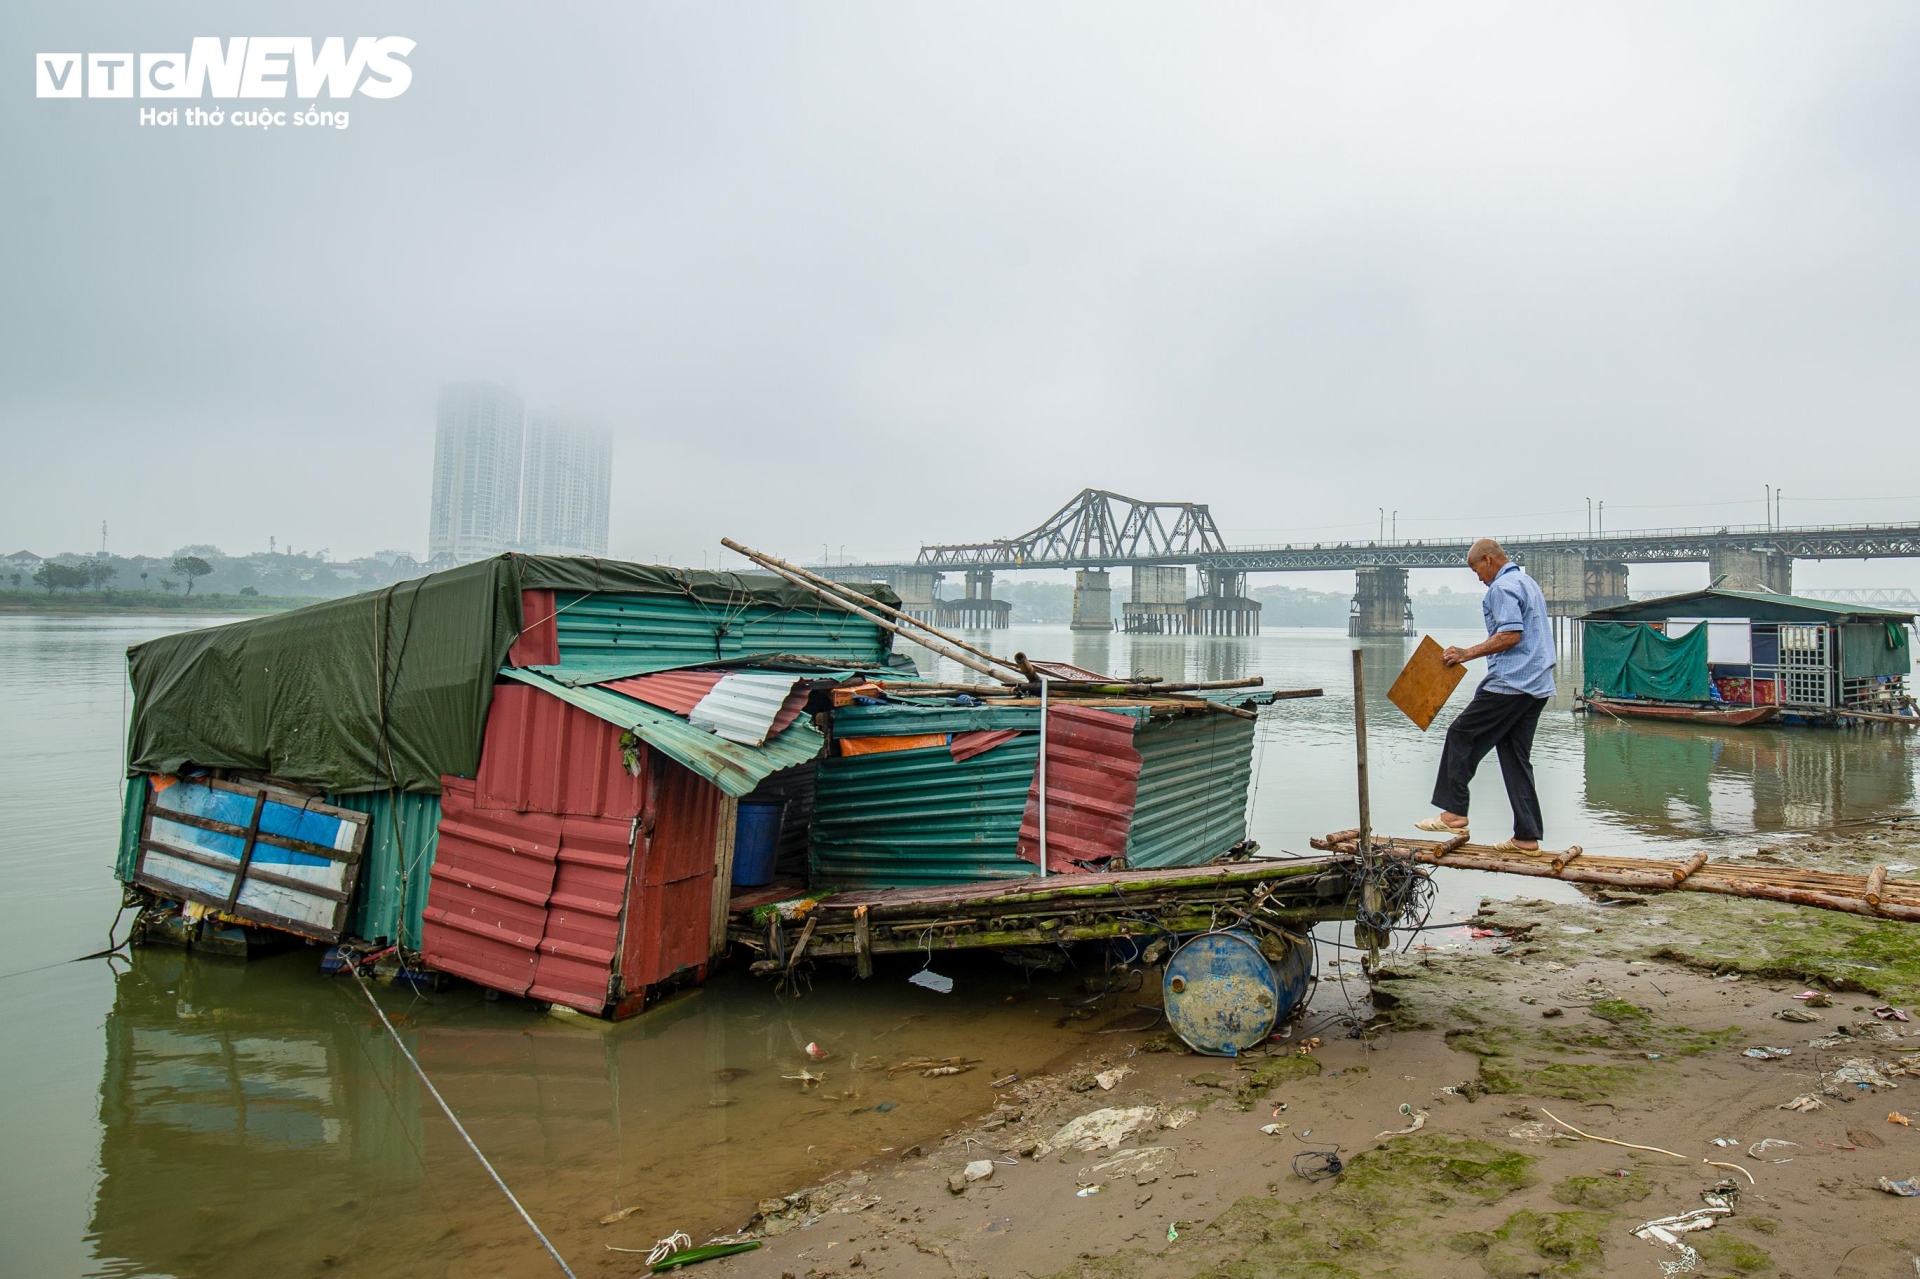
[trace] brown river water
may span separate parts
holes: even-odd
[[[125,645],[182,625],[178,618],[0,618],[0,874],[10,905],[0,945],[0,1127],[12,1156],[0,1164],[0,1275],[536,1275],[557,1273],[419,1084],[355,986],[316,973],[317,950],[296,950],[252,965],[151,949],[123,961],[60,962],[103,946],[119,897],[111,877],[122,757]],[[462,987],[432,995],[380,987],[379,999],[476,1140],[581,1275],[629,1275],[644,1269],[631,1252],[678,1228],[699,1239],[743,1223],[758,1199],[903,1151],[990,1104],[994,1076],[1034,1072],[1099,1040],[1101,1026],[1153,992],[1109,998],[1097,1018],[1076,1019],[1085,976],[1072,972],[1033,979],[992,957],[938,958],[933,966],[957,980],[949,996],[907,984],[919,960],[885,966],[866,984],[824,970],[810,995],[787,1001],[740,973],[619,1027],[557,1018]],[[1716,733],[1576,719],[1564,692],[1542,720],[1535,756],[1551,845],[1661,856],[1915,809],[1915,741],[1902,730],[1745,729]],[[1260,726],[1251,830],[1268,854],[1306,854],[1309,836],[1354,823],[1350,640],[1332,631],[1284,630],[1243,638],[1076,635],[1056,626],[973,635],[976,642],[1107,671],[1208,678],[1263,674],[1273,686],[1324,686],[1328,696],[1279,705]],[[1412,729],[1381,697],[1413,641],[1365,640],[1375,823],[1391,832],[1424,815],[1444,717],[1429,736]],[[1449,871],[1435,919],[1462,919],[1481,894],[1568,895],[1565,885]],[[1491,763],[1475,787],[1476,831],[1504,835],[1507,809]],[[916,1056],[981,1058],[973,1072],[934,1080],[885,1067]]]

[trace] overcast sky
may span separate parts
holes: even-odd
[[[1606,501],[1609,528],[1762,521],[1764,483],[1784,485],[1788,522],[1920,518],[1913,432],[1920,303],[1920,8],[1891,4],[1333,5],[885,4],[11,4],[1,10],[0,214],[0,543],[48,552],[96,546],[103,518],[117,552],[164,552],[184,542],[425,551],[435,390],[443,379],[503,380],[536,405],[596,414],[615,426],[612,553],[698,564],[723,533],[798,555],[908,556],[923,541],[983,539],[1027,529],[1084,486],[1207,503],[1233,543],[1371,536],[1384,505],[1404,536],[1584,529],[1587,497]],[[35,99],[35,52],[185,49],[195,34],[411,36],[413,85],[397,100],[352,99],[349,130],[142,129],[136,101]],[[1862,581],[1909,580],[1904,565],[1864,565]]]

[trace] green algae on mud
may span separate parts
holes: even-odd
[[[1525,1279],[1529,1276],[1557,1279],[1584,1274],[1602,1261],[1604,1252],[1602,1237],[1615,1223],[1609,1214],[1585,1211],[1550,1213],[1522,1210],[1515,1213],[1493,1231],[1463,1232],[1449,1239],[1449,1246],[1457,1252],[1477,1256],[1489,1279]]]
[[[1246,1196],[1236,1201],[1204,1228],[1187,1232],[1160,1252],[1127,1248],[1058,1273],[1053,1279],[1092,1276],[1133,1279],[1170,1275],[1204,1279],[1367,1279],[1404,1274],[1408,1255],[1426,1242],[1420,1223],[1464,1209],[1491,1204],[1536,1182],[1535,1157],[1472,1139],[1423,1132],[1353,1156],[1340,1176],[1311,1198],[1291,1202],[1268,1196]]]
[[[1652,1183],[1643,1172],[1635,1169],[1622,1176],[1575,1176],[1564,1179],[1553,1187],[1551,1194],[1555,1201],[1569,1206],[1599,1211],[1606,1211],[1646,1199],[1653,1193]]]

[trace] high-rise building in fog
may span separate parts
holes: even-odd
[[[429,540],[429,559],[465,562],[516,549],[553,554],[605,555],[608,537],[612,442],[605,428],[596,423],[543,411],[527,412],[520,396],[510,388],[480,381],[444,385],[439,402]]]
[[[520,541],[526,550],[543,553],[605,555],[608,540],[611,444],[607,430],[596,424],[540,410],[529,413],[525,437],[520,512]]]
[[[453,383],[442,387],[438,411],[429,540],[429,557],[449,556],[462,562],[513,549],[518,543],[525,413],[522,398],[509,388],[487,383]]]

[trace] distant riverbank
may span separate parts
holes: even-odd
[[[124,591],[107,593],[0,593],[0,614],[41,614],[150,615],[158,613],[248,615],[277,612],[321,601],[315,597],[242,596],[229,594],[187,595]]]

